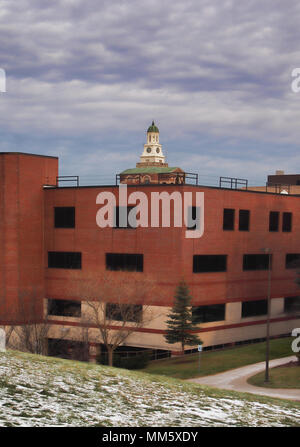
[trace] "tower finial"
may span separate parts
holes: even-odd
[[[157,126],[155,124],[153,119],[152,122],[151,127],[150,125],[147,131],[148,132],[152,132],[159,133],[159,130]]]

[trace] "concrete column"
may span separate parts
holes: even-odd
[[[237,302],[233,303],[227,303],[226,306],[226,311],[225,318],[226,324],[240,322],[241,318],[242,304],[241,302]]]
[[[99,355],[101,351],[101,348],[99,344],[98,343],[90,342],[88,343],[89,349],[89,362],[92,363],[97,363],[97,358]]]
[[[284,298],[274,298],[276,299],[271,299],[271,315],[272,317],[283,314],[284,312]]]

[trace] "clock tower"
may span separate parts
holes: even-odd
[[[153,120],[151,125],[147,131],[147,139],[144,145],[144,149],[139,161],[134,168],[127,169],[116,176],[119,178],[120,183],[133,185],[146,184],[185,184],[185,173],[180,167],[169,167],[168,163],[165,162],[165,157],[162,151],[162,147],[159,141],[159,130]]]
[[[144,149],[142,154],[140,158],[140,163],[138,163],[139,166],[143,165],[154,166],[158,165],[161,166],[169,166],[165,162],[165,156],[163,155],[162,148],[161,144],[159,144],[159,129],[152,120],[152,125],[148,128],[147,133],[147,141],[144,145]]]

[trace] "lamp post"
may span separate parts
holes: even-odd
[[[270,303],[271,287],[271,251],[269,248],[265,248],[264,251],[268,256],[268,281],[267,302],[267,317],[266,338],[266,357],[265,374],[265,378],[264,382],[267,383],[269,382],[269,351],[270,329],[270,313],[271,307]]]

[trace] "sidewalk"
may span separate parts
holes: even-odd
[[[252,393],[258,395],[263,395],[276,398],[295,400],[300,402],[300,389],[278,389],[258,387],[248,384],[246,379],[264,370],[265,368],[265,362],[261,362],[259,363],[250,365],[213,375],[190,379],[187,379],[187,381],[218,388],[242,392]],[[285,364],[290,362],[296,360],[296,356],[291,356],[283,358],[272,360],[268,363],[270,368]]]

